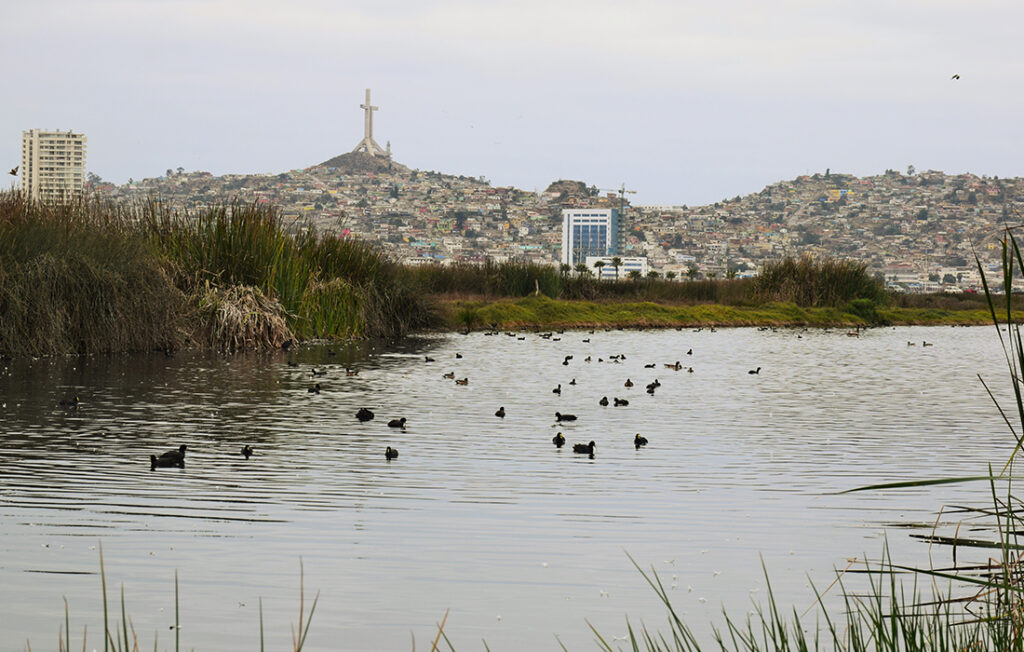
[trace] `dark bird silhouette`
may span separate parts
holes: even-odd
[[[314,387],[310,388],[307,389],[308,393],[316,394],[320,394],[321,390],[321,386],[318,382]]]
[[[425,362],[433,362],[436,360],[428,356],[425,356]]]
[[[247,459],[253,454],[253,448],[249,445],[244,445],[241,450],[241,454]]]
[[[316,369],[317,368],[313,368],[312,370],[311,368],[311,376],[313,377],[326,376],[327,372],[327,370],[325,369],[321,371]]]
[[[620,399],[616,397],[614,399],[614,406],[618,407],[619,406],[628,406],[630,402],[626,399]]]
[[[692,355],[693,351],[692,353],[692,348],[687,351],[687,355]]]
[[[346,370],[346,376],[350,377],[355,376],[357,376],[359,372],[358,370],[354,370],[347,367],[346,366],[345,372]]]
[[[463,357],[461,353],[456,353],[455,356],[456,359],[462,359]]]
[[[555,415],[556,417],[556,421],[576,421],[578,416],[571,414],[562,414],[556,411]]]
[[[557,387],[552,390],[552,393],[561,395],[561,385],[560,383]]]
[[[293,343],[293,339],[288,339],[281,344],[281,349],[287,351],[292,347]]]
[[[752,375],[759,374],[761,367],[757,367],[757,368],[753,370],[749,370],[748,373]]]
[[[287,364],[288,367],[297,367],[300,365],[296,362],[292,361],[288,361]]]
[[[607,406],[609,403],[608,399],[605,395],[599,402],[599,405],[603,406]]]
[[[557,448],[561,448],[565,443],[565,439],[561,432],[559,432],[552,438],[552,442]]]
[[[360,422],[365,422],[373,419],[375,415],[372,411],[364,407],[363,407],[356,413],[356,417]]]
[[[455,372],[451,372],[443,374],[443,378],[446,379],[454,379],[455,377]]]
[[[958,74],[954,74],[953,76],[952,74],[951,80],[958,80],[960,79],[960,75]]]
[[[649,363],[651,364],[646,364],[645,363],[644,368],[655,368],[656,365],[653,363]]]
[[[461,379],[457,379],[455,380],[455,384],[460,385],[468,385],[468,377]]]
[[[18,172],[18,170],[20,166],[16,166],[10,170],[9,174],[13,176],[17,176]]]
[[[587,444],[577,443],[573,445],[573,452],[580,454],[587,454],[593,457],[594,453],[594,449],[596,445],[594,441],[591,441]]]
[[[633,387],[635,385],[634,384],[628,377],[624,384],[624,387],[629,388]]]
[[[495,412],[495,416],[500,418],[504,418],[506,414],[505,412],[505,408],[502,406]]]
[[[648,439],[644,437],[637,433],[634,439],[634,445],[637,450],[644,446],[648,443]]]
[[[393,419],[388,422],[388,426],[394,428],[405,428],[406,421],[408,420],[404,417],[397,419]]]
[[[389,460],[394,459],[398,457],[398,453],[397,449],[390,448],[390,446],[386,448],[385,455],[386,459]]]
[[[575,378],[574,378],[570,381],[569,385],[575,386],[577,384]]]
[[[150,456],[151,466],[151,470],[158,468],[175,467],[184,468],[185,451],[187,447],[183,444],[176,450],[167,451],[159,456],[153,455]]]
[[[59,406],[68,409],[77,409],[80,402],[80,398],[76,395],[69,399],[63,399],[59,401]]]

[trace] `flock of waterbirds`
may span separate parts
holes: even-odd
[[[150,470],[175,467],[184,469],[187,445],[183,444],[177,448],[158,455],[150,455]],[[595,458],[596,441],[573,443],[572,452]],[[630,405],[629,399],[613,396],[610,402],[607,396],[602,396],[598,402],[599,406],[625,407]],[[662,364],[665,369],[680,372],[694,373],[694,368],[677,361]],[[357,420],[365,423],[375,419],[375,413],[367,407],[362,407],[354,414]],[[555,425],[578,421],[577,415],[555,411]],[[81,400],[76,396],[59,401],[59,406],[67,410],[77,410]],[[462,386],[469,385],[469,377],[457,378],[453,371],[442,374],[443,380],[454,380],[455,384]],[[404,417],[397,417],[386,422],[389,428],[405,430],[408,419]],[[632,438],[632,444],[637,451],[648,444],[648,439],[637,432]],[[512,332],[488,331],[485,336],[504,335],[525,341],[527,335]],[[536,333],[542,339],[560,341],[565,331]],[[310,370],[311,380],[328,376],[328,368],[319,369],[314,365]],[[562,432],[558,432],[551,440],[556,449],[561,449],[567,442]],[[645,392],[653,396],[662,383],[655,378],[645,386]],[[626,361],[626,355],[620,353],[607,356],[607,363],[616,364]],[[387,446],[383,455],[387,461],[397,458],[399,454],[396,448]],[[589,355],[583,359],[584,364],[606,362],[606,358]],[[241,448],[241,455],[248,460],[254,453],[252,446],[247,444]],[[309,394],[320,394],[322,386],[317,382],[306,389]],[[494,413],[495,417],[502,419],[508,414],[504,406],[500,406]],[[561,365],[567,367],[575,358],[570,353],[561,359]],[[626,378],[622,386],[628,391],[636,385],[631,378]],[[359,374],[358,370],[345,367],[345,376],[355,376]],[[551,391],[556,395],[562,395],[562,384],[558,383]],[[436,363],[436,358],[424,355],[424,363]],[[657,363],[646,363],[644,369],[657,368]],[[577,386],[577,379],[573,376],[567,385]],[[761,367],[747,371],[752,375],[760,373]],[[293,359],[286,363],[290,367],[300,366]],[[693,356],[694,350],[690,348],[685,352],[685,356]],[[454,353],[455,359],[463,359],[462,353]],[[581,339],[583,343],[590,343],[590,337]],[[285,350],[292,351],[290,341]],[[698,327],[694,332],[704,330]],[[329,356],[335,352],[328,350]]]
[[[151,470],[171,467],[184,468],[187,445],[183,444],[177,448],[158,455],[150,455]],[[626,355],[621,353],[600,357],[588,354],[583,360],[583,364],[598,363],[620,364],[626,360]],[[587,455],[593,460],[595,453],[596,441],[574,443],[572,449],[574,453]],[[613,396],[610,402],[606,394],[599,399],[598,406],[626,407],[630,405],[629,399]],[[669,363],[661,363],[664,369],[679,372],[695,373],[694,367],[682,364],[680,360]],[[555,426],[578,421],[577,415],[554,411]],[[367,407],[362,407],[354,414],[357,420],[365,423],[375,419],[375,413]],[[59,406],[66,410],[77,410],[81,400],[77,395],[59,401]],[[457,378],[454,370],[441,375],[442,380],[454,380],[456,385],[467,386],[470,382],[468,377]],[[390,419],[387,423],[388,428],[405,430],[408,420],[405,416]],[[511,332],[487,331],[484,336],[496,336],[505,335],[521,341],[526,339],[526,334]],[[543,339],[559,342],[566,331],[535,333]],[[648,444],[648,439],[637,432],[633,437],[632,443],[637,451]],[[310,370],[311,379],[326,377],[329,369],[313,366]],[[644,386],[647,394],[654,395],[662,383],[655,378]],[[562,432],[558,432],[551,440],[556,449],[561,449],[567,442]],[[385,450],[384,458],[389,461],[398,457],[398,450],[388,445]],[[241,455],[248,460],[254,453],[252,446],[247,444],[241,448]],[[566,354],[560,360],[561,366],[569,367],[574,359],[573,354]],[[637,384],[628,376],[621,385],[629,392]],[[323,387],[317,381],[306,392],[319,395]],[[503,405],[494,412],[495,417],[505,419],[508,413]],[[356,376],[360,371],[345,366],[345,376]],[[558,383],[551,391],[560,397],[563,389],[562,383]],[[424,364],[436,363],[438,359],[424,355]],[[748,375],[759,375],[763,367],[748,370]],[[650,362],[643,365],[645,370],[657,368],[657,363]],[[690,347],[683,355],[693,359],[694,351]],[[570,386],[577,386],[576,376],[566,383]],[[286,363],[290,367],[300,366],[293,359]],[[454,353],[454,359],[463,359],[462,353]],[[587,337],[582,339],[582,343],[590,343],[591,339]],[[932,346],[931,342],[923,342],[921,346]],[[696,328],[693,332],[700,332],[704,328]],[[285,350],[291,351],[291,342]],[[334,351],[328,350],[328,355],[334,355]],[[907,342],[908,346],[913,346],[914,342]]]

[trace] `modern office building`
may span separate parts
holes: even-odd
[[[66,202],[81,197],[84,191],[86,136],[70,131],[46,131],[34,129],[23,132],[21,168],[22,176],[22,189],[32,200]]]
[[[562,214],[563,220],[561,262],[573,266],[586,261],[587,256],[614,256],[619,254],[619,210],[614,208],[596,209],[563,209]]]

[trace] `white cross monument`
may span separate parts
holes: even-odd
[[[370,89],[366,89],[366,98],[365,103],[359,106],[365,111],[364,124],[364,137],[354,149],[352,153],[364,152],[372,156],[381,156],[390,157],[390,143],[386,151],[378,145],[374,140],[372,135],[373,127],[373,111],[379,110],[379,107],[371,105]]]

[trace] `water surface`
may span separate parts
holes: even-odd
[[[307,649],[382,650],[428,649],[437,623],[449,609],[446,631],[457,649],[527,650],[593,647],[585,618],[611,637],[625,634],[625,616],[663,629],[664,612],[625,554],[660,572],[678,608],[703,636],[724,607],[741,615],[765,595],[762,558],[780,602],[803,609],[814,602],[810,581],[824,588],[851,556],[879,556],[886,538],[895,558],[925,564],[929,548],[907,536],[906,524],[932,524],[943,502],[985,502],[985,486],[842,494],[836,491],[890,480],[984,473],[988,462],[1004,462],[1014,442],[976,376],[979,372],[1000,395],[1010,388],[994,328],[879,328],[851,338],[843,331],[727,329],[648,332],[612,331],[428,337],[387,349],[364,344],[304,348],[290,356],[182,354],[15,360],[0,371],[0,650],[54,646],[68,597],[75,646],[88,622],[90,647],[98,647],[102,613],[97,546],[102,542],[112,600],[123,583],[130,615],[144,649],[158,631],[162,649],[172,645],[174,571],[180,576],[184,646],[201,650],[232,650],[258,646],[258,598],[263,598],[268,647],[285,648],[298,612],[300,558],[304,566],[307,603],[320,591]],[[186,443],[187,468],[150,470],[148,457]],[[594,459],[553,448],[550,439],[559,430],[572,442],[597,442]],[[377,412],[376,420],[360,424],[353,415],[363,405]],[[628,407],[598,406],[602,396],[628,398]],[[555,424],[555,411],[579,415],[576,423]],[[57,401],[78,394],[78,410],[60,408]],[[651,441],[639,452],[630,443],[638,431]],[[406,430],[387,428],[388,418],[407,417]],[[383,459],[388,445],[400,450],[398,460]],[[257,452],[247,461],[238,452],[245,443]],[[462,387],[442,375],[449,372],[470,382]],[[655,378],[662,384],[652,396],[643,390]],[[665,368],[678,360],[693,373]],[[329,372],[313,380],[311,367]]]

